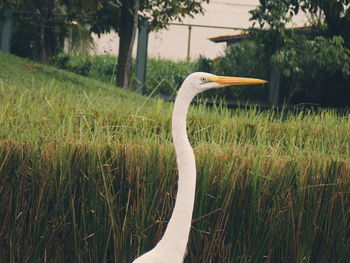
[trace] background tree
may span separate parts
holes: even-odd
[[[210,1],[208,0],[172,0],[168,1],[156,0],[65,0],[6,0],[0,3],[0,11],[10,7],[15,11],[16,16],[15,18],[13,46],[14,53],[21,56],[35,58],[43,62],[50,63],[56,54],[63,49],[64,41],[66,37],[72,35],[73,29],[81,33],[83,29],[88,27],[91,31],[100,34],[109,32],[113,29],[118,33],[120,38],[117,74],[117,85],[125,88],[129,86],[129,79],[131,67],[131,54],[134,43],[139,14],[149,19],[150,31],[158,30],[166,27],[170,21],[177,20],[181,21],[182,18],[199,13],[203,13],[202,3]]]
[[[5,10],[9,10],[14,11],[18,8],[20,7],[20,5],[26,0],[4,0],[0,1],[0,16]]]
[[[129,88],[129,82],[131,70],[132,58],[132,50],[134,45],[136,33],[138,26],[138,22],[139,0],[122,0],[121,12],[120,29],[119,33],[120,37],[123,41],[120,41],[118,56],[118,60],[117,75],[118,86],[125,88]]]
[[[103,33],[108,33],[113,29],[119,34],[120,40],[119,44],[117,78],[117,85],[124,88],[128,88],[131,66],[131,53],[134,43],[137,26],[136,15],[140,14],[148,19],[150,26],[150,31],[158,30],[167,27],[171,21],[175,20],[182,21],[182,18],[203,12],[202,4],[205,2],[209,3],[209,0],[194,0],[190,1],[186,0],[171,0],[167,1],[159,0],[134,0],[130,1],[126,0],[114,0],[112,1],[105,1],[102,8],[97,11],[90,22],[91,26],[91,30],[99,35]]]
[[[350,47],[350,0],[302,0],[300,4],[302,10],[308,12],[318,19],[318,23],[323,23],[327,26],[326,31],[329,37],[340,35],[345,40],[344,44],[348,47]],[[321,15],[316,16],[320,11]]]
[[[64,21],[63,17],[60,17],[56,14],[62,14],[62,7],[61,9],[57,0],[46,0],[42,1],[36,0],[23,0],[17,5],[15,10],[14,29],[13,50],[15,54],[22,56],[35,58],[45,63],[50,62],[51,58],[53,57],[63,44],[64,40],[64,27],[60,26]]]
[[[5,9],[9,9],[13,11],[15,15],[14,24],[14,33],[12,47],[15,54],[25,57],[31,57],[45,63],[50,63],[56,54],[63,49],[64,41],[72,25],[72,21],[76,20],[77,24],[84,26],[87,20],[86,15],[93,10],[98,9],[101,5],[101,1],[86,0],[88,1],[74,0],[70,1],[66,0],[7,0],[0,3],[0,12],[2,13]]]
[[[263,46],[270,57],[271,64],[280,70],[283,77],[284,97],[285,101],[297,103],[302,102],[312,102],[332,106],[342,106],[349,105],[350,91],[349,85],[350,71],[350,52],[349,48],[350,22],[349,0],[281,0],[261,0],[257,9],[251,11],[253,21],[265,30],[251,29],[252,34],[257,42]],[[310,18],[311,27],[302,29],[287,29],[286,25],[300,11],[305,12]]]

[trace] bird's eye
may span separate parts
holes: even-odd
[[[203,82],[207,82],[206,78],[204,77],[202,77],[201,80]]]

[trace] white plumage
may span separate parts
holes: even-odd
[[[182,263],[184,258],[190,230],[195,195],[196,175],[196,171],[195,160],[193,150],[189,142],[186,130],[186,117],[190,103],[196,95],[208,89],[234,85],[261,84],[267,81],[258,79],[216,76],[212,74],[200,72],[196,72],[191,74],[186,78],[178,92],[175,102],[172,118],[172,131],[173,141],[175,148],[179,174],[177,195],[174,209],[163,237],[153,249],[133,261],[133,263]]]

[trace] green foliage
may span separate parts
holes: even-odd
[[[202,4],[210,0],[171,0],[167,1],[155,0],[143,0],[139,1],[121,0],[114,0],[112,1],[105,1],[103,6],[93,14],[94,19],[89,20],[90,30],[99,35],[103,33],[110,32],[112,29],[119,34],[120,39],[118,63],[117,68],[117,85],[123,88],[130,87],[129,80],[131,73],[131,52],[134,41],[134,37],[137,24],[137,19],[146,19],[149,25],[148,30],[152,31],[167,27],[170,22],[174,20],[181,21],[184,17],[203,12]]]
[[[342,74],[336,78],[343,78],[346,83],[350,78],[350,50],[344,47],[344,42],[341,36],[335,36],[331,38],[327,38],[320,36],[310,39],[305,36],[295,34],[295,38],[290,38],[289,41],[274,53],[271,58],[271,62],[281,73],[284,77],[285,81],[284,91],[287,98],[286,102],[288,103],[293,100],[293,96],[297,100],[297,96],[302,96],[310,102],[321,102],[319,95],[322,89],[321,87],[325,85],[327,78],[334,76],[338,71]],[[343,91],[339,91],[343,93],[339,96],[335,95],[336,98],[346,96]],[[333,102],[335,105],[343,102],[337,98],[338,102]],[[319,90],[314,90],[317,85]],[[335,81],[339,85],[343,84]],[[300,95],[302,94],[311,94],[309,95]],[[349,93],[349,90],[345,92]]]
[[[84,55],[78,56],[71,56],[67,54],[63,53],[60,53],[55,59],[55,63],[58,68],[65,69],[72,72],[85,76],[89,76],[91,73],[91,68],[93,63],[92,58],[91,56],[82,56]]]
[[[140,8],[141,14],[149,20],[151,30],[158,30],[164,28],[166,28],[171,21],[176,20],[180,21],[187,16],[193,17],[194,14],[203,13],[204,11],[202,4],[205,3],[209,3],[209,0],[194,0],[190,1],[186,0],[172,0],[168,1],[158,0],[141,0]]]
[[[299,7],[298,0],[282,0],[278,1],[272,0],[260,0],[259,3],[260,3],[259,7],[249,12],[252,16],[251,15],[251,20],[256,20],[261,28],[267,24],[272,30],[275,30],[282,34],[285,29],[285,24],[291,21],[293,15],[298,14]]]
[[[18,1],[17,6],[13,7],[14,15],[13,34],[11,46],[11,52],[19,56],[38,60],[42,59],[42,62],[49,62],[53,53],[60,51],[63,47],[63,42],[67,27],[67,21],[63,18],[64,10],[59,7],[57,0],[47,0],[43,1],[33,0]],[[10,5],[6,5],[8,9]]]
[[[254,43],[250,41],[244,41],[239,44],[230,46],[226,49],[224,55],[217,58],[214,62],[214,72],[217,74],[231,76],[239,76],[254,77],[267,78],[269,71],[269,66],[267,58],[262,50],[259,46]]]
[[[270,56],[272,65],[277,68],[283,77],[284,100],[289,103],[310,102],[333,106],[345,106],[350,104],[342,98],[350,96],[349,84],[350,52],[350,24],[347,18],[350,13],[349,0],[342,1],[332,0],[321,1],[317,0],[286,0],[282,1],[276,0],[261,1],[258,8],[250,12],[254,21],[259,23],[260,27],[267,25],[267,29],[257,30],[251,28],[251,34],[255,41],[264,47],[266,54]],[[301,10],[306,13],[314,19],[314,27],[295,29],[286,29],[286,24]]]
[[[30,58],[44,62],[51,62],[51,59],[59,52],[63,50],[65,38],[69,36],[69,43],[70,51],[75,52],[84,52],[91,51],[92,45],[91,32],[85,28],[88,20],[88,13],[89,13],[101,7],[101,1],[92,1],[88,0],[84,1],[78,0],[69,1],[59,0],[6,0],[5,2],[1,1],[0,6],[0,17],[2,10],[11,9],[14,13],[14,25],[12,47],[12,53],[24,57]]]
[[[314,63],[322,70],[331,74],[333,74],[337,71],[341,71],[346,78],[350,77],[350,49],[344,48],[344,39],[340,36],[335,36],[331,38],[327,38],[322,37],[317,37],[312,41],[309,42],[310,50],[314,56]],[[315,73],[312,75],[314,76],[317,74]]]
[[[151,31],[159,30],[168,26],[169,22],[176,20],[180,21],[187,16],[191,17],[195,14],[202,13],[204,12],[202,5],[204,3],[208,3],[210,0],[194,0],[190,1],[186,0],[170,0],[166,1],[160,0],[140,0],[139,13],[142,16],[148,19],[150,30]],[[102,6],[93,13],[89,23],[93,32],[99,34],[110,32],[113,28],[116,32],[120,32],[120,21],[122,1],[120,0],[115,0],[111,1],[105,1]]]
[[[78,54],[88,54],[93,53],[95,49],[95,45],[94,40],[91,34],[91,31],[83,24],[78,21],[74,20],[75,21],[72,21],[68,27],[68,36],[65,40],[66,46],[67,46],[67,50],[69,53]]]
[[[162,235],[173,208],[177,181],[175,158],[170,133],[172,103],[146,97],[77,75],[0,53],[0,201],[0,262],[7,262],[74,262],[80,263],[105,262],[129,263],[139,254],[152,247]],[[333,110],[292,112],[260,111],[254,108],[231,111],[224,107],[207,108],[200,105],[190,108],[188,122],[189,137],[194,148],[198,170],[196,201],[186,262],[268,262],[345,263],[350,256],[349,246],[350,216],[350,144],[350,118],[347,111],[341,117]]]
[[[338,71],[341,71],[345,77],[350,77],[350,50],[345,48],[343,44],[344,42],[342,37],[338,36],[328,39],[320,36],[315,38],[314,40],[307,40],[306,38],[298,37],[298,40],[289,42],[288,45],[284,46],[273,55],[271,60],[274,65],[279,68],[283,75],[290,79],[303,79],[303,81],[313,82],[315,79],[320,77],[319,74],[320,71],[327,74],[331,75]]]
[[[85,76],[110,84],[115,83],[116,77],[116,68],[117,58],[113,56],[109,55],[97,55],[93,56],[87,55],[76,55],[64,53],[60,53],[55,58],[55,66],[58,68],[63,69]]]
[[[121,6],[120,1],[105,1],[101,8],[97,9],[91,14],[90,13],[90,18],[88,19],[88,23],[90,27],[90,30],[95,33],[99,36],[104,33],[109,33],[112,29],[116,32],[120,32],[120,24],[121,10]]]
[[[226,49],[224,54],[213,60],[206,59],[201,56],[197,62],[198,71],[207,71],[218,75],[231,76],[251,77],[265,79],[269,79],[269,63],[263,49],[259,46],[250,41],[244,41],[237,45],[233,45],[227,48]],[[250,101],[251,102],[262,102],[267,100],[267,90],[260,86],[259,88],[252,86],[246,87],[236,87],[232,89],[226,89],[219,91],[214,91],[208,92],[208,95],[215,96],[216,95],[222,96],[229,100],[232,100],[236,103],[242,102],[243,103]]]
[[[198,71],[203,72],[209,72],[209,73],[213,72],[214,68],[214,61],[210,59],[205,57],[205,56],[200,55],[196,62],[198,70]]]
[[[13,10],[19,6],[23,1],[24,0],[2,0],[0,3],[0,18],[1,16],[3,11],[8,10]]]
[[[146,86],[143,92],[147,95],[174,96],[187,75],[195,71],[200,71],[223,75],[234,76],[256,77],[268,79],[268,66],[262,51],[257,47],[251,43],[243,43],[242,45],[233,47],[226,50],[224,55],[214,60],[209,59],[202,56],[197,60],[192,62],[182,61],[175,62],[164,59],[148,59]],[[56,67],[99,80],[108,83],[115,83],[115,73],[117,58],[109,55],[88,56],[82,55],[72,55],[61,53],[56,57],[55,62]],[[235,103],[251,101],[252,102],[265,101],[267,96],[267,90],[263,88],[249,87],[235,87],[237,88],[217,91],[209,91],[203,96],[209,98],[216,97],[220,99],[225,98],[229,100],[234,100]]]
[[[146,87],[144,90],[145,94],[158,94],[168,96],[175,95],[176,92],[186,76],[195,70],[195,63],[192,62],[188,63],[183,61],[175,62],[169,60],[159,59],[149,59],[147,69],[147,78]],[[65,69],[75,73],[90,77],[107,83],[114,83],[115,81],[117,57],[106,55],[89,56],[83,55],[72,55],[61,53],[56,57],[55,64],[58,68]]]
[[[36,15],[32,16],[21,15],[17,15],[14,20],[12,41],[11,46],[11,52],[18,56],[35,59],[38,59],[40,50],[39,48],[40,30],[40,24],[36,21],[40,18]]]
[[[350,19],[349,21],[350,15],[350,0],[301,0],[301,6],[305,13],[308,11],[312,14],[316,14],[321,12],[323,16],[319,16],[327,26],[328,31],[330,36],[339,35],[347,39],[346,41],[350,41],[349,35],[350,33]],[[348,42],[347,48],[350,48],[350,43]]]
[[[184,80],[189,74],[195,71],[196,64],[192,62],[181,61],[175,62],[169,60],[163,59],[148,59],[147,72],[146,94],[159,94],[169,96],[175,96],[177,91]]]

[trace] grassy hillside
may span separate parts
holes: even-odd
[[[73,74],[0,53],[0,262],[130,262],[138,254],[152,247],[161,236],[172,210],[176,188],[176,174],[174,153],[170,135],[171,103],[145,97]],[[350,132],[350,114],[339,115],[330,110],[319,112],[306,111],[297,113],[240,109],[232,111],[221,106],[209,109],[201,105],[190,109],[188,124],[189,137],[195,150],[198,169],[198,179],[194,217],[186,262],[346,262],[350,255]]]
[[[123,118],[136,118],[139,111],[147,113],[151,104],[152,110],[157,102],[152,99],[152,103],[148,103],[148,99],[132,92],[127,91],[86,78],[50,67],[38,64],[12,56],[0,52],[0,85],[2,113],[0,121],[3,126],[0,137],[4,139],[25,142],[50,141],[55,140],[59,142],[73,141],[88,142],[102,140],[103,143],[114,139],[104,137],[113,136],[109,132],[114,129],[123,129]],[[120,137],[115,141],[121,141]],[[97,134],[102,136],[97,138]],[[158,103],[164,104],[159,100]],[[112,129],[107,131],[105,128]]]

